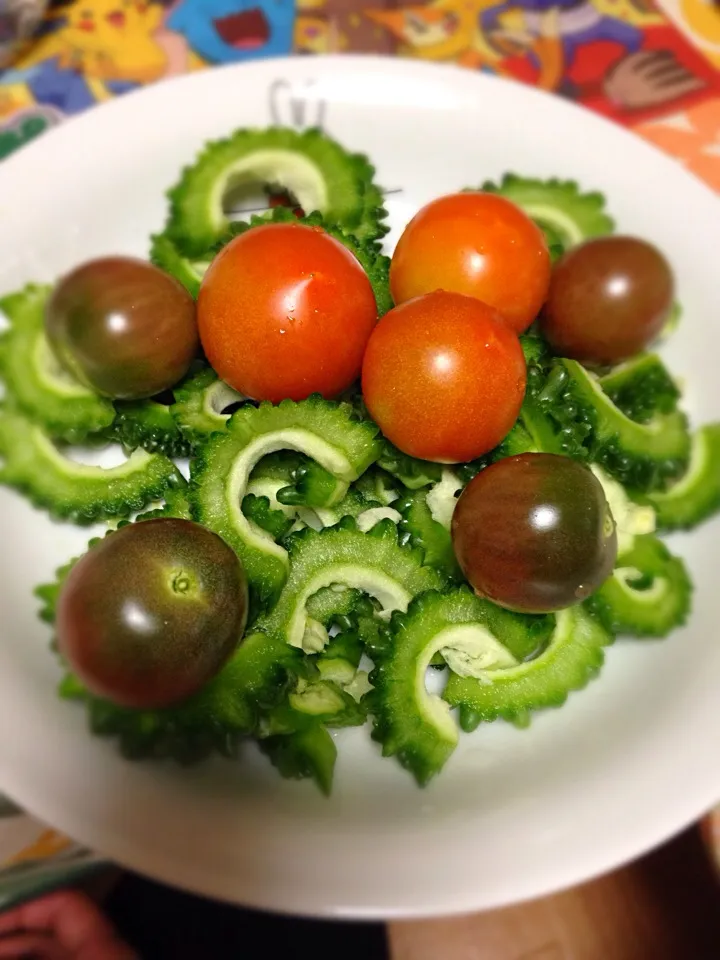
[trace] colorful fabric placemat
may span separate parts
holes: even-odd
[[[720,190],[720,4],[715,0],[432,0],[408,4],[396,0],[60,0],[51,4],[32,40],[0,75],[0,161],[67,117],[114,97],[172,76],[212,66],[287,54],[372,53],[451,63],[519,80],[578,102],[626,126],[672,156],[716,190]],[[96,868],[98,857],[38,823],[0,798],[0,908],[76,877],[79,871]],[[0,42],[9,28],[8,11],[34,6],[39,0],[0,0]],[[720,810],[704,822],[704,833],[720,864]]]

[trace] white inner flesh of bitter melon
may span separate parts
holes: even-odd
[[[275,542],[271,535],[247,519],[241,509],[242,500],[247,492],[250,473],[258,462],[265,456],[279,450],[290,449],[306,454],[335,476],[348,482],[356,476],[348,459],[337,449],[311,432],[300,428],[292,428],[261,435],[249,443],[236,457],[226,485],[226,501],[236,529],[247,544],[287,562],[287,551]]]
[[[277,184],[290,191],[304,211],[309,212],[317,210],[322,213],[327,209],[328,199],[325,180],[319,168],[309,159],[292,151],[276,149],[254,151],[227,167],[224,177],[219,179],[211,198],[211,209],[217,225],[221,225],[225,219],[224,198],[243,184]]]
[[[416,702],[422,715],[448,742],[457,743],[458,731],[448,704],[437,695],[428,692],[426,684],[426,673],[432,659],[439,650],[452,671],[461,676],[472,677],[482,680],[488,672],[498,669],[506,669],[517,665],[517,661],[507,649],[483,626],[476,624],[462,624],[448,627],[440,631],[424,649],[417,662],[415,674]]]

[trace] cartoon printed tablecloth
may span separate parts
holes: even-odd
[[[220,64],[294,53],[364,52],[457,63],[467,68],[519,79],[576,101],[619,122],[672,155],[715,189],[720,190],[720,3],[716,0],[431,0],[409,3],[398,0],[55,0],[34,39],[0,76],[0,160],[70,115],[163,78]],[[19,813],[0,799],[0,910],[11,898],[56,882],[69,871],[96,864],[94,856]],[[720,812],[706,823],[706,834],[720,850]],[[6,7],[31,5],[37,0],[5,0]],[[6,26],[0,1],[0,40]]]

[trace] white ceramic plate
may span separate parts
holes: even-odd
[[[633,857],[688,824],[720,798],[720,645],[717,641],[719,526],[713,523],[673,544],[688,560],[697,588],[691,624],[664,642],[620,642],[609,651],[603,676],[559,711],[548,711],[523,732],[498,723],[467,737],[437,781],[422,792],[394,761],[381,760],[365,729],[342,733],[334,797],[323,800],[311,784],[286,783],[251,749],[242,763],[213,762],[192,771],[121,761],[112,746],[87,735],[84,711],[59,701],[53,691],[60,672],[48,650],[48,630],[37,621],[31,589],[86,543],[86,533],[50,522],[12,493],[0,494],[0,787],[38,816],[127,866],[195,891],[251,905],[319,915],[388,917],[448,913],[500,905],[576,883]],[[720,201],[673,162],[624,131],[564,102],[522,86],[451,68],[380,59],[352,57],[272,61],[197,74],[115,101],[46,135],[0,166],[0,291],[14,289],[30,279],[47,281],[86,258],[108,253],[147,254],[149,234],[165,221],[164,190],[207,138],[222,136],[238,126],[271,123],[271,99],[280,119],[313,123],[322,100],[326,129],[348,147],[369,153],[384,187],[403,189],[391,199],[394,233],[420,205],[436,196],[508,171],[569,178],[605,192],[620,227],[659,243],[675,266],[686,316],[667,353],[674,370],[687,380],[687,404],[698,420],[720,417],[717,359],[720,354],[720,292],[715,264],[720,246]]]

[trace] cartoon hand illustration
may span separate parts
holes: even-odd
[[[624,58],[610,71],[603,84],[604,93],[617,105],[629,110],[639,110],[668,103],[705,87],[704,81],[694,75],[679,63],[672,51],[639,51]]]

